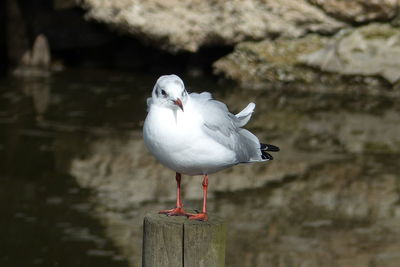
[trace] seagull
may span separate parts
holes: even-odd
[[[177,192],[176,208],[160,211],[159,213],[171,216],[186,216],[191,220],[208,221],[207,202],[208,175],[240,163],[265,162],[274,159],[268,152],[280,151],[278,147],[273,145],[260,143],[259,139],[249,131],[242,128],[250,119],[255,107],[255,103],[250,103],[242,111],[235,115],[230,112],[225,104],[212,98],[210,92],[196,93],[188,93],[181,78],[176,75],[162,75],[157,81],[152,91],[152,96],[147,99],[148,113],[143,126],[143,135],[145,144],[149,151],[161,163],[168,168],[176,172]],[[182,174],[192,176],[203,175],[203,203],[202,212],[196,213],[188,213],[184,210],[181,198],[181,180]]]

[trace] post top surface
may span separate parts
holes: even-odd
[[[212,213],[208,215],[208,221],[205,222],[201,221],[194,220],[190,220],[185,216],[168,216],[164,214],[159,214],[155,212],[153,213],[149,213],[145,215],[145,220],[155,223],[173,224],[177,224],[182,225],[182,224],[189,225],[198,225],[198,226],[202,225],[206,226],[217,225],[225,224],[226,222],[224,219],[219,216]]]

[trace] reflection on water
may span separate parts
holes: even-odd
[[[0,87],[0,206],[2,213],[0,220],[0,266],[127,266],[127,261],[105,236],[103,227],[92,215],[93,206],[89,200],[90,193],[80,188],[66,172],[70,155],[57,154],[57,138],[67,134],[82,142],[81,138],[85,132],[92,130],[102,133],[108,132],[111,127],[120,129],[136,127],[135,113],[140,109],[133,104],[140,95],[135,87],[141,85],[126,76],[101,77],[101,73],[65,73],[53,78],[20,80],[13,79],[3,80]]]
[[[249,126],[261,139],[279,145],[283,150],[276,155],[276,160],[267,164],[242,165],[214,175],[210,179],[210,211],[226,218],[229,223],[226,266],[399,266],[400,178],[398,171],[400,147],[400,106],[398,98],[354,92],[347,94],[310,93],[291,90],[250,91],[222,87],[209,80],[188,80],[186,82],[190,91],[211,90],[227,102],[231,109],[237,111],[250,101],[257,101],[257,110]],[[174,177],[172,172],[162,167],[145,151],[140,132],[141,125],[145,116],[145,101],[157,77],[153,76],[98,71],[65,72],[46,79],[21,80],[7,79],[0,86],[0,206],[5,215],[1,219],[0,266],[129,266],[140,266],[141,240],[141,225],[144,214],[171,206],[174,202]],[[200,207],[201,178],[183,178],[183,192],[187,206]]]
[[[1,240],[0,245],[0,266],[6,266],[126,266],[126,261],[104,236],[103,229],[95,220],[88,215],[92,207],[87,201],[87,193],[78,188],[75,184],[71,183],[72,179],[50,171],[37,172],[33,166],[32,172],[20,177],[13,176],[7,177],[2,176],[0,182],[0,194],[2,215],[0,221],[1,226],[0,231]]]

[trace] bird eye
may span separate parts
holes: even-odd
[[[161,94],[164,96],[166,96],[168,94],[164,91],[166,90],[161,90]]]
[[[186,95],[186,92],[184,90],[182,93],[182,97]]]

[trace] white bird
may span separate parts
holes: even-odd
[[[152,92],[152,97],[147,99],[148,113],[144,123],[143,132],[145,144],[150,152],[164,165],[176,172],[177,190],[177,197],[176,208],[160,211],[162,214],[187,216],[191,219],[204,221],[208,219],[206,206],[207,202],[208,175],[237,164],[242,163],[263,162],[274,159],[267,151],[279,151],[279,147],[260,143],[258,138],[247,130],[242,128],[250,119],[255,107],[254,103],[248,104],[246,108],[235,115],[230,112],[225,104],[213,99],[209,92],[188,94],[182,80],[176,75],[163,75],[157,81]],[[203,205],[202,212],[197,214],[190,214],[185,212],[181,199],[180,190],[181,174],[192,175],[203,175]]]

